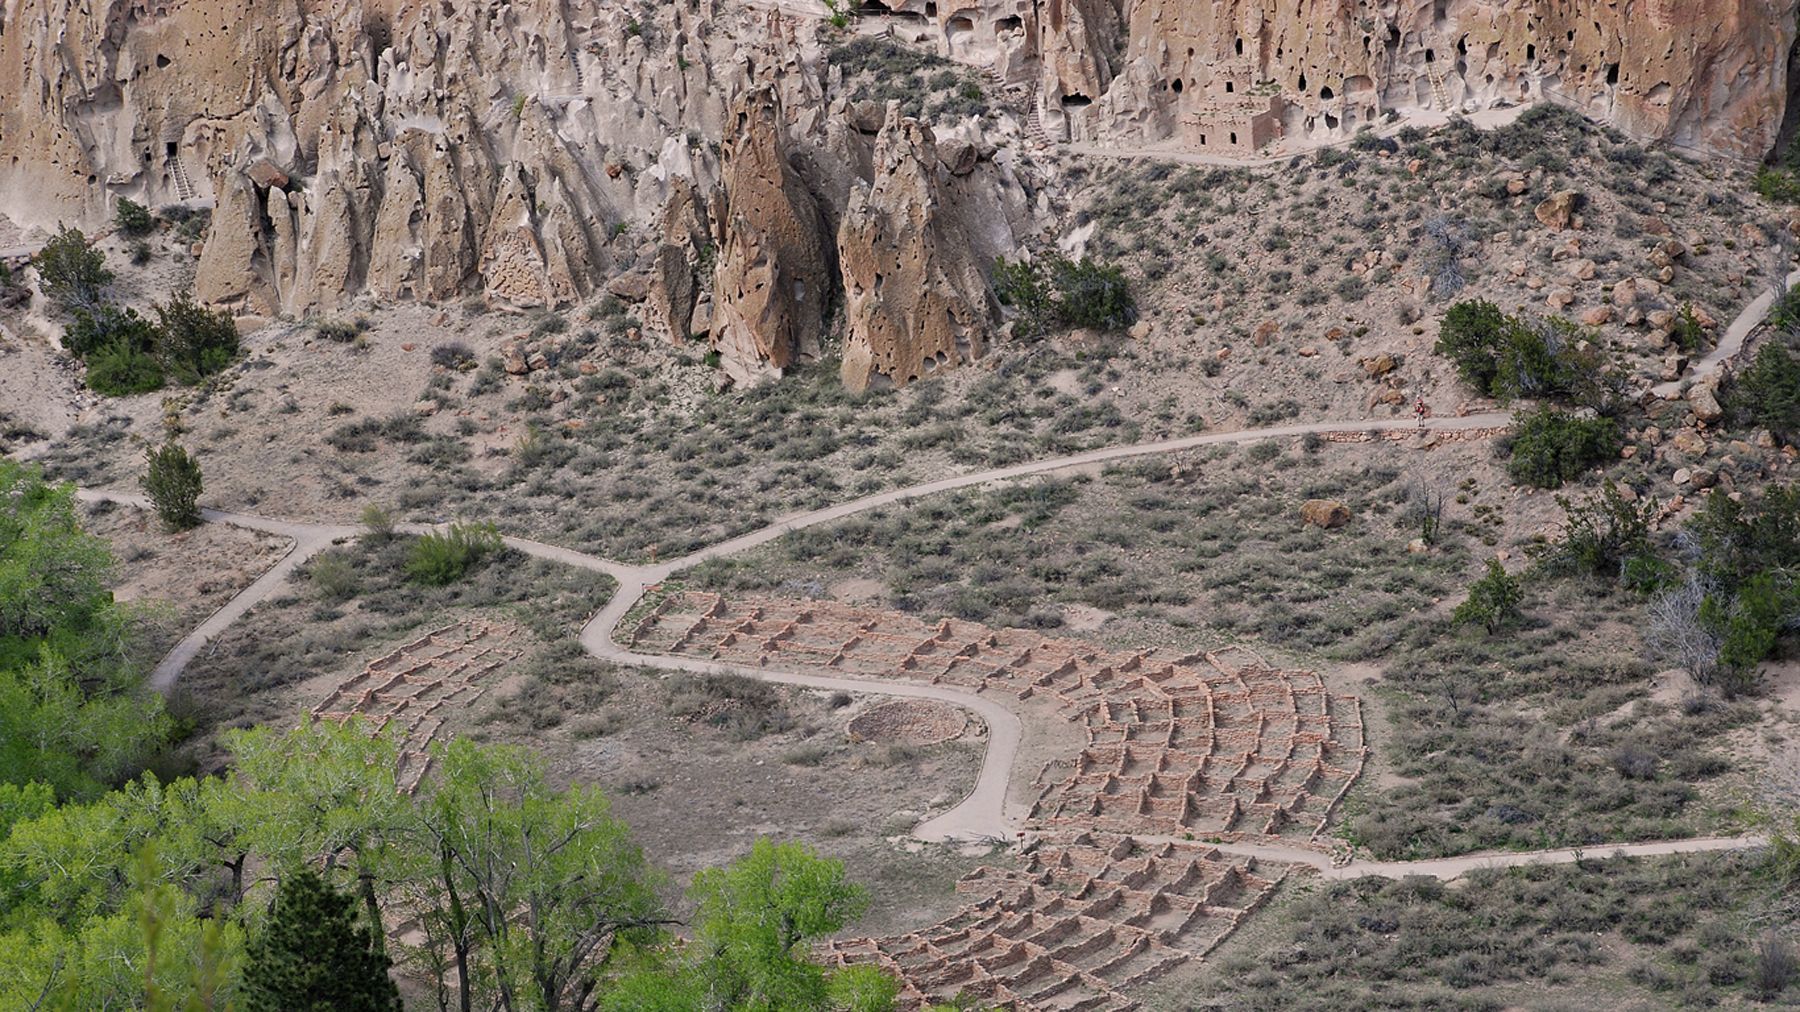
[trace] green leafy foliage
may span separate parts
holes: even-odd
[[[1468,598],[1454,610],[1452,621],[1456,625],[1479,624],[1491,635],[1518,622],[1522,615],[1523,588],[1519,579],[1509,574],[1497,559],[1489,559],[1487,573],[1472,586]]]
[[[155,228],[155,221],[149,209],[145,206],[126,198],[121,198],[116,205],[114,221],[119,232],[128,237],[135,238],[149,234]]]
[[[1656,513],[1656,505],[1652,500],[1630,496],[1609,478],[1601,491],[1578,502],[1559,495],[1556,500],[1565,512],[1565,531],[1559,553],[1560,561],[1578,570],[1603,578],[1616,579],[1620,577],[1628,560],[1648,554],[1651,526]]]
[[[89,357],[85,381],[90,389],[107,396],[127,396],[151,392],[163,388],[165,376],[161,362],[153,355],[125,341],[116,341],[100,348]]]
[[[1800,437],[1800,361],[1784,340],[1776,339],[1762,345],[1750,365],[1734,375],[1728,389],[1727,402],[1734,414],[1750,424],[1766,428],[1785,441]]]
[[[44,294],[64,313],[96,309],[103,304],[105,291],[115,276],[105,265],[105,255],[78,230],[64,226],[58,231],[33,259]]]
[[[1482,300],[1470,300],[1452,304],[1440,326],[1440,335],[1434,351],[1451,359],[1464,382],[1485,393],[1492,389],[1498,374],[1497,355],[1509,318],[1496,304]]]
[[[158,700],[141,692],[141,672],[133,658],[131,616],[115,606],[108,588],[113,562],[103,542],[79,530],[72,486],[47,484],[35,469],[0,459],[0,833],[30,798],[5,793],[7,784],[22,790],[35,782],[61,797],[89,796],[135,772],[167,739],[171,728]]]
[[[807,957],[810,944],[838,932],[861,915],[868,902],[864,890],[846,880],[841,863],[823,859],[803,844],[757,840],[750,854],[727,868],[707,870],[697,874],[690,893],[698,902],[695,936],[707,955],[702,969],[709,993],[726,998],[725,1005],[736,1008],[822,1008],[829,993],[824,970]]]
[[[839,865],[794,845],[761,844],[730,869],[702,873],[695,885],[696,943],[676,946],[661,899],[663,881],[597,789],[552,787],[542,759],[525,750],[455,741],[434,750],[431,776],[414,795],[398,789],[396,739],[359,723],[320,722],[280,733],[264,728],[226,735],[231,772],[226,779],[133,782],[90,803],[57,806],[43,788],[0,785],[0,967],[0,1008],[29,1008],[44,993],[55,998],[45,1009],[182,1008],[207,996],[239,995],[246,1009],[397,1009],[385,978],[388,947],[382,926],[408,921],[416,930],[392,951],[413,978],[433,983],[441,1007],[462,1010],[692,1010],[696,1008],[890,1012],[895,983],[869,968],[831,972],[809,962],[810,944],[846,926],[864,902]]]
[[[414,544],[406,565],[408,576],[415,581],[430,586],[444,586],[458,581],[472,568],[503,547],[503,540],[493,524],[453,524],[443,533],[429,533],[419,537]]]
[[[1556,489],[1594,465],[1616,457],[1622,444],[1617,422],[1605,417],[1584,418],[1546,406],[1525,416],[1517,422],[1516,433],[1511,442],[1508,472],[1515,482],[1542,488]]]
[[[378,935],[358,919],[355,899],[336,890],[309,867],[287,874],[280,883],[269,919],[250,944],[245,967],[243,991],[245,1012],[401,1012],[399,991],[388,975],[389,964]]]
[[[1485,300],[1453,304],[1443,321],[1435,350],[1453,361],[1461,378],[1479,391],[1504,403],[1521,397],[1561,401],[1610,412],[1620,391],[1610,363],[1599,352],[1600,343],[1591,333],[1562,317],[1541,318],[1507,315]]]
[[[155,348],[158,338],[155,325],[131,309],[122,309],[108,304],[90,309],[82,309],[74,311],[74,320],[64,331],[62,342],[65,349],[76,357],[84,359],[105,347],[122,342],[137,350],[147,352]]]
[[[190,386],[228,366],[240,348],[235,325],[229,313],[204,309],[185,291],[167,303],[153,306],[157,320],[146,319],[134,310],[101,303],[73,310],[74,321],[64,331],[63,346],[72,354],[87,361],[87,386],[105,395],[122,396],[148,392],[161,388],[168,377]]]
[[[167,303],[154,306],[159,320],[157,354],[169,375],[190,386],[227,367],[239,352],[239,339],[233,318],[229,312],[208,310],[194,301],[190,292],[182,291]]]
[[[1083,258],[1077,262],[1058,255],[1035,261],[996,261],[994,280],[996,293],[1003,304],[1013,307],[1018,314],[1014,327],[1015,335],[1029,339],[1061,328],[1082,327],[1102,331],[1122,330],[1136,320],[1137,309],[1128,281],[1120,268]]]
[[[1688,528],[1698,552],[1691,564],[1697,583],[1706,591],[1696,616],[1717,642],[1716,684],[1726,695],[1738,695],[1756,688],[1758,666],[1773,654],[1800,614],[1800,591],[1792,575],[1800,569],[1800,486],[1770,486],[1755,500],[1735,500],[1725,494],[1711,494]]]
[[[197,502],[203,490],[202,472],[198,460],[171,440],[159,448],[146,449],[147,471],[141,482],[159,518],[172,530],[185,530],[197,526],[203,519]]]

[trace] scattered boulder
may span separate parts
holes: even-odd
[[[1552,231],[1559,232],[1574,228],[1579,228],[1577,213],[1582,203],[1582,194],[1571,189],[1557,192],[1539,204],[1535,210],[1535,216],[1539,222]]]
[[[1688,390],[1687,401],[1696,418],[1710,425],[1722,420],[1724,413],[1711,384],[1699,384]]]
[[[1669,442],[1673,449],[1691,458],[1699,458],[1704,456],[1706,451],[1706,441],[1696,430],[1689,428],[1683,428],[1670,435]]]
[[[1352,518],[1352,513],[1346,505],[1339,501],[1326,499],[1313,499],[1304,503],[1301,509],[1302,522],[1327,530],[1340,528],[1348,524]]]

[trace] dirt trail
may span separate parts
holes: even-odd
[[[1687,375],[1677,380],[1663,383],[1651,389],[1654,395],[1665,400],[1681,397],[1688,389],[1709,379],[1721,371],[1725,364],[1739,353],[1748,337],[1760,327],[1773,310],[1778,293],[1772,289],[1751,301],[1730,325],[1713,350],[1690,369]],[[1800,269],[1787,275],[1782,288],[1783,292],[1800,284]]]
[[[650,590],[678,572],[712,559],[748,551],[793,531],[950,490],[1187,449],[1317,434],[1418,431],[1420,424],[1410,419],[1299,423],[1105,448],[1068,456],[964,474],[876,494],[839,505],[792,515],[760,530],[658,565],[640,567],[526,539],[506,538],[506,544],[528,555],[607,574],[619,582],[618,590],[581,629],[581,643],[593,656],[618,663],[668,671],[735,674],[774,683],[902,697],[935,699],[976,712],[991,729],[983,765],[972,792],[950,810],[915,827],[914,835],[926,841],[1011,839],[1023,825],[1022,810],[1006,801],[1025,728],[1018,714],[994,700],[944,686],[887,679],[877,681],[735,665],[677,656],[637,654],[612,639],[619,624]],[[1428,875],[1449,880],[1477,868],[1565,862],[1614,854],[1643,856],[1753,847],[1767,843],[1760,836],[1682,840],[1532,852],[1485,854],[1416,862],[1353,862],[1338,867],[1325,853],[1274,844],[1215,844],[1221,851],[1316,868],[1325,877]],[[290,537],[295,544],[286,557],[177,644],[154,670],[150,683],[159,693],[171,691],[183,671],[211,639],[270,596],[298,566],[332,544],[357,535],[360,528],[282,520],[208,508],[204,519]],[[1507,413],[1425,420],[1424,431],[1451,432],[1503,427],[1511,421]],[[144,496],[83,489],[79,497],[86,502],[109,501],[148,509]],[[442,525],[405,525],[409,534],[441,529]]]

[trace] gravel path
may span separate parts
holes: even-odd
[[[505,538],[508,545],[526,554],[607,574],[619,582],[617,591],[580,631],[581,644],[592,655],[612,662],[666,671],[733,674],[779,684],[941,701],[976,712],[989,726],[988,747],[974,789],[954,808],[915,827],[914,834],[925,841],[1013,839],[1023,824],[1023,807],[1008,804],[1007,795],[1025,728],[1018,714],[994,700],[940,685],[893,679],[870,680],[750,667],[675,656],[637,654],[613,641],[618,625],[649,591],[681,570],[763,545],[793,531],[947,491],[1192,448],[1316,434],[1418,431],[1420,424],[1410,419],[1301,423],[1105,448],[1068,456],[954,476],[881,493],[831,507],[794,514],[764,528],[665,563],[645,566],[618,562],[527,539]],[[1767,843],[1763,837],[1732,837],[1472,855],[1415,862],[1355,862],[1337,866],[1322,852],[1274,844],[1209,844],[1224,852],[1313,867],[1327,878],[1422,875],[1450,880],[1477,868],[1572,862],[1584,857],[1657,855],[1756,847]],[[267,598],[304,562],[334,543],[356,536],[361,528],[289,521],[209,508],[204,519],[284,536],[294,541],[288,555],[177,644],[155,668],[149,684],[161,693],[173,688],[185,668],[213,638]],[[1425,431],[1454,432],[1506,426],[1511,415],[1489,413],[1425,421]],[[149,503],[140,495],[84,490],[78,494],[86,502],[110,501],[146,509]],[[441,529],[441,525],[405,525],[409,534]]]

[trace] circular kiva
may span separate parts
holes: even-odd
[[[946,742],[960,737],[966,729],[967,715],[959,708],[940,701],[925,699],[900,699],[879,704],[863,711],[849,722],[847,729],[851,741],[922,746]]]

